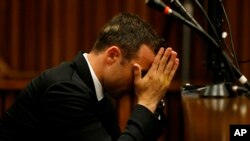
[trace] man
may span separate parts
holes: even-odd
[[[165,49],[160,46],[162,41],[151,27],[137,16],[129,13],[121,13],[109,21],[102,29],[90,53],[86,53],[80,52],[73,61],[63,63],[56,67],[47,70],[39,76],[31,81],[27,88],[23,90],[17,100],[4,116],[0,125],[0,140],[30,140],[34,141],[41,140],[57,140],[80,141],[152,141],[158,139],[162,127],[160,121],[156,118],[155,113],[158,103],[164,96],[179,65],[179,61],[177,57],[177,53],[170,48]],[[136,94],[138,101],[135,106],[124,132],[120,133],[115,114],[115,110],[110,97],[118,98],[125,94],[132,94]],[[155,50],[158,50],[156,55]]]

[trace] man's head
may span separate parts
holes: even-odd
[[[156,51],[159,49],[159,45],[163,40],[159,38],[155,31],[154,31],[148,23],[144,22],[141,18],[136,15],[135,15],[128,13],[121,13],[113,18],[107,23],[104,26],[99,34],[98,38],[97,39],[93,48],[94,51],[99,52],[100,52],[106,49],[107,47],[112,46],[116,46],[120,48],[123,54],[124,58],[128,59],[128,60],[134,57],[134,56],[137,52],[142,44],[149,46],[152,50]]]
[[[134,77],[133,71],[134,67],[134,64],[139,64],[142,70],[146,72],[150,67],[153,61],[156,51],[162,46],[163,41],[156,33],[149,24],[145,22],[137,16],[132,14],[126,13],[121,13],[110,20],[102,29],[95,43],[93,48],[90,53],[90,60],[96,73],[98,78],[102,84],[104,89],[110,93],[114,96],[118,93],[128,92],[132,90]]]

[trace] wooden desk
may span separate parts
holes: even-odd
[[[199,97],[198,93],[182,93],[181,97],[183,112],[184,140],[187,141],[229,141],[230,135],[229,136],[230,130],[230,124],[246,124],[250,125],[250,99],[244,96],[239,96],[231,98],[209,98]]]

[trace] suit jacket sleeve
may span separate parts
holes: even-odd
[[[60,82],[50,87],[45,94],[41,103],[41,113],[37,114],[31,111],[37,111],[37,108],[32,101],[26,101],[25,97],[29,97],[29,93],[25,93],[18,99],[17,104],[12,107],[8,113],[9,116],[6,116],[2,125],[0,123],[0,140],[6,141],[17,140],[46,140],[77,141],[154,141],[159,137],[161,128],[159,122],[149,110],[140,105],[136,105],[127,124],[125,131],[115,137],[110,133],[118,132],[117,130],[113,130],[109,131],[105,128],[104,123],[111,129],[110,126],[116,127],[117,123],[113,121],[102,121],[104,116],[98,116],[98,111],[94,103],[93,98],[89,97],[89,92],[83,86],[68,82]],[[2,129],[1,127],[7,127]]]
[[[128,122],[125,130],[120,137],[120,140],[123,141],[152,141],[157,140],[160,135],[162,132],[162,127],[161,122],[157,120],[153,114],[148,109],[141,105],[136,105]]]
[[[71,129],[60,132],[66,135],[70,139],[76,141],[80,140],[89,141],[110,141],[114,140],[110,133],[104,125],[107,122],[111,126],[115,125],[114,121],[101,121],[107,115],[103,114],[100,116],[97,108],[91,98],[82,95],[87,93],[86,89],[83,88],[72,83],[66,83],[64,84],[58,84],[52,87],[48,93],[50,97],[46,105],[49,105],[46,110],[47,111],[46,115],[52,115],[48,121],[53,121],[54,125],[56,123],[62,127],[61,129]],[[162,126],[161,128],[160,121],[158,121],[155,117],[148,109],[141,105],[136,105],[127,123],[125,131],[121,133],[118,137],[117,141],[152,141],[157,140],[161,132]],[[53,103],[63,103],[56,105],[61,107],[55,107]],[[63,93],[57,93],[58,88],[61,92],[63,88]],[[110,109],[106,109],[108,114]],[[111,132],[117,132],[115,129]],[[74,97],[72,97],[72,93],[74,93]],[[54,101],[52,97],[56,98]],[[59,100],[58,97],[62,97]],[[63,127],[67,125],[67,128]],[[63,121],[59,123],[58,121]],[[51,125],[51,123],[48,124]]]

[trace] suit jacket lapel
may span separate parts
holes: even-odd
[[[102,123],[102,124],[107,131],[111,136],[114,139],[112,140],[117,140],[117,139],[120,134],[120,129],[117,120],[116,115],[116,111],[114,108],[114,106],[109,97],[105,94],[104,98],[96,104],[97,116],[100,120]],[[76,67],[76,72],[84,83],[86,85],[92,90],[95,95],[96,100],[97,102],[97,99],[94,85],[89,68],[87,62],[83,56],[83,52],[80,51],[74,60],[74,63]]]
[[[87,62],[83,56],[83,52],[81,50],[74,59],[74,63],[76,67],[76,71],[77,73],[85,84],[95,93],[93,94],[97,93],[95,91],[95,89],[92,77],[91,76],[91,75]]]

